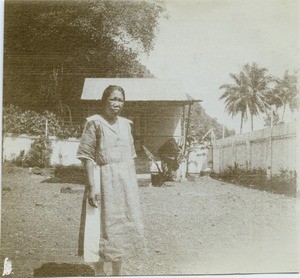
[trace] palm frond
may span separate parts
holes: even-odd
[[[161,172],[162,174],[162,171],[159,166],[158,161],[154,155],[150,152],[148,148],[147,149],[144,145],[142,146],[145,152],[148,157],[156,166],[160,174]]]

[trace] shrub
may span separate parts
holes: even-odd
[[[50,161],[52,152],[51,143],[50,139],[49,138],[45,136],[41,136],[32,143],[30,148],[23,162],[23,166],[34,167],[36,166],[42,168],[48,167],[51,165]]]
[[[259,168],[255,168],[248,170],[240,168],[238,164],[234,164],[233,166],[228,166],[223,172],[218,174],[214,173],[210,176],[221,179],[228,182],[249,187],[256,189],[268,191],[275,193],[284,194],[293,196],[296,192],[296,177],[297,179],[296,171],[293,170],[283,169],[280,170],[279,174],[273,175],[271,179],[268,179],[266,170]]]
[[[280,168],[279,174],[275,175],[267,182],[270,189],[272,191],[283,194],[294,195],[296,194],[297,186],[297,174],[295,170],[281,169]]]

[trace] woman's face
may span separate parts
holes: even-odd
[[[106,115],[112,118],[114,118],[118,116],[121,112],[124,105],[124,99],[123,95],[120,91],[116,90],[115,90],[111,92],[106,102],[105,107],[105,111]]]

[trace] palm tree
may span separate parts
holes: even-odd
[[[267,75],[267,68],[259,68],[256,63],[252,63],[252,65],[246,64],[243,68],[241,73],[246,89],[246,93],[248,96],[249,101],[248,102],[248,108],[251,120],[251,129],[253,132],[253,117],[258,115],[260,113],[266,113],[269,107],[267,100],[267,95],[271,90],[269,86],[274,80],[274,79],[271,75]]]
[[[225,89],[225,92],[221,95],[220,99],[224,99],[225,105],[226,103],[225,110],[226,112],[233,117],[240,113],[241,117],[240,129],[240,133],[242,133],[243,123],[247,118],[247,101],[246,97],[245,86],[244,86],[240,75],[234,74],[230,74],[230,76],[235,82],[235,84],[224,84],[219,88],[221,89]]]
[[[283,107],[283,113],[282,111],[281,121],[284,121],[284,117],[287,104],[290,109],[292,113],[299,108],[299,101],[297,87],[297,79],[295,75],[289,75],[288,71],[289,70],[285,71],[284,76],[282,79],[277,78],[275,82],[276,82],[276,86],[275,87],[268,95],[268,101],[270,105],[275,105],[276,109],[280,108],[278,107]]]
[[[243,122],[247,119],[249,113],[251,120],[251,130],[253,130],[253,116],[255,116],[262,112],[266,112],[269,106],[266,100],[266,94],[270,91],[269,84],[273,81],[273,77],[266,75],[267,69],[263,68],[259,68],[255,62],[251,65],[247,64],[243,66],[242,71],[238,74],[230,74],[230,77],[234,80],[235,84],[225,84],[220,87],[220,89],[225,89],[225,92],[221,95],[220,99],[225,99],[225,105],[226,103],[225,111],[230,115],[234,116],[239,113],[241,113],[241,117],[240,134],[242,131]]]

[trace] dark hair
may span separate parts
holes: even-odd
[[[102,95],[101,102],[102,106],[103,105],[107,102],[107,100],[112,92],[116,90],[120,92],[121,94],[122,92],[122,94],[125,102],[125,92],[123,88],[119,86],[115,85],[109,85],[104,91]]]

